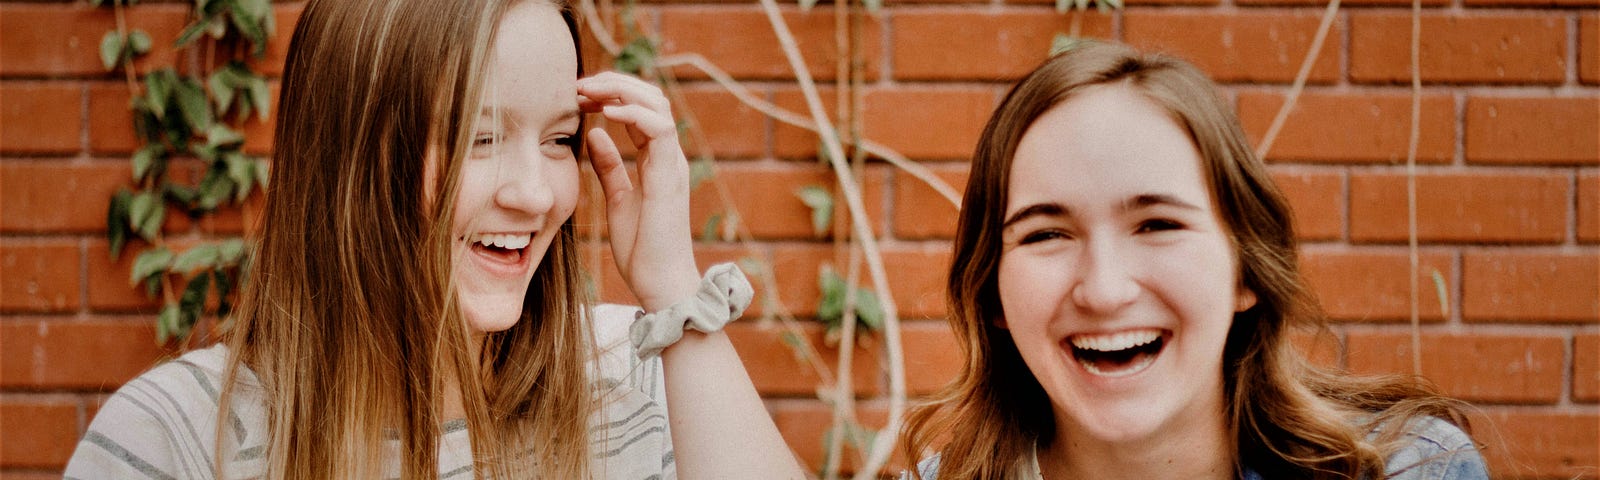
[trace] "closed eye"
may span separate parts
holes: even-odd
[[[1140,223],[1137,229],[1137,233],[1146,233],[1175,230],[1179,230],[1185,227],[1182,223],[1167,219],[1158,219],[1146,220]]]
[[[1052,230],[1042,230],[1028,233],[1018,240],[1018,245],[1024,245],[1053,240],[1071,239],[1070,235],[1063,231],[1050,229]]]
[[[581,142],[579,137],[575,135],[566,135],[553,140],[558,144],[567,147],[576,151],[579,147]]]
[[[499,137],[492,133],[479,133],[474,136],[473,143],[473,147],[483,147],[493,145],[499,141]]]

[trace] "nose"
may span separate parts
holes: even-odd
[[[1076,283],[1071,286],[1070,295],[1075,306],[1081,311],[1093,314],[1107,314],[1116,312],[1133,303],[1139,294],[1139,285],[1131,275],[1128,269],[1129,265],[1117,248],[1108,241],[1090,242],[1081,252],[1077,268]]]
[[[535,148],[532,152],[520,151],[503,164],[500,181],[494,195],[494,202],[499,207],[532,215],[540,215],[550,210],[554,202],[554,193],[549,183],[549,177],[545,171],[546,160]]]

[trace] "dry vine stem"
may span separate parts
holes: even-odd
[[[880,294],[885,315],[883,329],[889,357],[890,391],[888,422],[883,432],[898,432],[906,400],[903,355],[901,344],[897,307],[891,293],[876,240],[866,220],[866,212],[858,185],[848,168],[842,147],[832,128],[807,68],[793,38],[781,16],[775,0],[761,0],[762,7],[775,32],[800,85],[819,135],[822,140],[850,210],[853,232],[860,241],[874,286]],[[874,435],[869,456],[857,470],[855,480],[863,480],[875,475],[887,460],[895,442],[895,435]]]

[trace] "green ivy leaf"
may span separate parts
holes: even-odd
[[[127,42],[133,55],[138,56],[146,53],[152,48],[152,40],[148,33],[142,30],[135,29],[128,35]]]
[[[816,314],[818,319],[831,324],[836,324],[841,321],[844,308],[845,294],[847,286],[843,278],[830,268],[823,268],[819,273],[820,298]]]
[[[186,274],[202,269],[210,269],[218,265],[220,257],[220,250],[218,244],[204,244],[191,248],[176,256],[172,263],[170,270],[174,272]]]
[[[243,256],[246,244],[242,239],[236,238],[231,238],[223,241],[217,245],[218,253],[218,263],[221,265],[233,265],[238,263]]]
[[[805,186],[796,192],[804,204],[812,210],[812,220],[814,233],[820,236],[827,232],[831,223],[834,207],[834,200],[832,194],[824,188],[816,186]]]
[[[206,130],[207,146],[218,149],[236,146],[243,143],[244,139],[243,135],[221,123],[214,123]]]
[[[124,38],[116,31],[108,31],[102,38],[99,49],[99,53],[105,70],[112,70],[116,68],[121,59],[124,46]]]
[[[166,184],[164,191],[166,197],[181,204],[188,205],[193,204],[198,196],[198,191],[194,188],[186,185]]]
[[[174,91],[178,107],[191,131],[205,131],[211,127],[213,120],[213,113],[205,93],[196,82],[190,79],[183,79],[176,83]]]
[[[178,305],[174,303],[167,303],[162,309],[158,316],[157,323],[157,344],[165,344],[174,335],[177,328],[179,313]]]
[[[245,38],[252,43],[252,56],[259,56],[263,54],[267,43],[268,32],[270,31],[272,14],[270,2],[266,0],[234,0],[230,17],[234,25]]]
[[[690,164],[690,186],[691,190],[695,190],[702,184],[714,176],[713,161],[711,157],[707,156],[701,156]]]
[[[164,219],[165,211],[164,205],[156,194],[148,191],[142,191],[132,196],[129,207],[130,223],[132,228],[148,241],[154,241],[159,232]]]
[[[143,252],[136,258],[130,272],[130,284],[136,285],[154,276],[166,272],[173,261],[174,256],[172,252],[164,247],[158,246]]]
[[[226,317],[231,311],[231,305],[227,298],[233,287],[233,279],[222,270],[218,269],[213,271],[211,277],[215,286],[218,300],[217,315],[220,317]]]
[[[108,207],[107,220],[108,227],[107,232],[110,256],[114,260],[118,258],[127,238],[130,206],[132,195],[127,188],[119,188],[112,198]]]
[[[803,13],[804,12],[809,12],[812,7],[814,7],[818,0],[799,0],[799,5]]]
[[[146,175],[151,171],[151,167],[165,155],[166,151],[165,146],[158,144],[148,144],[135,152],[131,158],[133,178],[135,182],[142,182]]]
[[[211,279],[211,272],[203,272],[194,278],[190,279],[180,300],[180,314],[176,336],[180,337],[186,337],[198,320],[202,317],[206,295],[210,287]]]
[[[270,91],[267,83],[265,79],[259,76],[252,76],[247,83],[248,91],[251,105],[256,109],[258,121],[266,121],[270,110]],[[247,117],[248,112],[244,113]]]
[[[234,202],[242,202],[249,194],[253,183],[254,161],[242,153],[231,152],[223,156],[228,177],[233,181],[236,188],[234,198]]]
[[[227,68],[217,70],[210,75],[207,80],[207,86],[210,90],[215,103],[217,112],[226,112],[233,102],[236,86],[236,82],[233,77],[235,74]]]
[[[698,240],[705,242],[712,242],[717,239],[717,235],[722,219],[722,214],[712,214],[705,222],[702,226]]]
[[[657,51],[647,36],[639,35],[622,48],[614,62],[614,68],[621,72],[636,75],[653,65],[657,56]]]
[[[166,114],[166,107],[172,94],[173,86],[176,82],[176,74],[170,69],[162,69],[145,75],[146,96],[145,105],[158,119],[164,119]]]
[[[175,47],[182,48],[197,39],[200,33],[204,32],[209,22],[204,19],[201,19],[187,26],[179,35],[175,42]]]
[[[231,197],[234,187],[232,180],[225,175],[215,171],[211,171],[203,178],[199,187],[199,197],[196,207],[203,211],[213,210],[225,200]]]
[[[254,162],[255,171],[253,175],[257,182],[259,187],[265,188],[267,185],[269,175],[270,165],[265,159],[255,159]]]

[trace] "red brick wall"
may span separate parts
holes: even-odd
[[[1427,0],[1422,20],[1422,102],[1418,184],[1423,296],[1422,369],[1445,392],[1479,405],[1478,430],[1497,475],[1508,478],[1595,478],[1600,460],[1600,19],[1595,0]],[[99,38],[114,24],[111,12],[78,2],[0,2],[0,373],[0,478],[54,478],[106,394],[170,352],[154,344],[153,303],[125,283],[130,260],[110,261],[103,236],[106,199],[131,176],[127,156],[134,147],[122,77],[102,72],[96,53]],[[1361,372],[1410,372],[1404,167],[1409,119],[1409,3],[1397,0],[1346,1],[1297,107],[1267,159],[1299,215],[1307,273],[1334,321],[1336,341],[1309,345],[1318,360]],[[865,26],[865,133],[960,186],[973,140],[1008,83],[1042,59],[1054,33],[1068,31],[1069,21],[1041,0],[892,2]],[[831,173],[815,161],[816,136],[765,118],[696,73],[683,69],[684,102],[720,160],[718,179],[732,196],[755,242],[700,244],[703,263],[753,257],[771,262],[779,288],[763,290],[800,318],[815,312],[817,265],[844,259],[832,240],[812,236],[808,210],[790,192],[806,184],[831,185]],[[1132,0],[1125,12],[1084,17],[1083,33],[1182,54],[1216,77],[1233,98],[1254,141],[1264,134],[1312,40],[1323,6],[1320,0]],[[910,389],[925,394],[949,377],[959,360],[942,321],[941,282],[955,210],[915,179],[884,164],[872,164],[862,180],[871,223],[879,236],[904,324]],[[766,99],[804,114],[798,88],[757,5],[705,0],[642,4],[640,15],[671,52],[701,52]],[[817,466],[829,412],[815,397],[820,379],[781,342],[776,324],[748,321],[729,328],[781,428],[803,459]],[[833,77],[833,8],[824,6],[809,14],[787,6],[789,21],[819,78]],[[131,24],[151,32],[157,47],[141,69],[175,60],[170,46],[191,7],[186,3],[141,4],[130,11]],[[881,422],[888,392],[881,341],[856,353],[855,376],[867,420]],[[177,239],[241,231],[241,214],[233,210],[200,222],[173,221],[166,234]],[[275,75],[298,5],[279,4],[279,38],[259,68]],[[696,223],[723,210],[712,189],[702,188],[694,199]],[[1448,313],[1437,308],[1430,271],[1442,274],[1449,298]],[[249,132],[252,150],[265,153],[271,133],[259,125]],[[625,300],[614,272],[599,282],[608,298]],[[821,346],[821,327],[805,326],[804,331]]]

